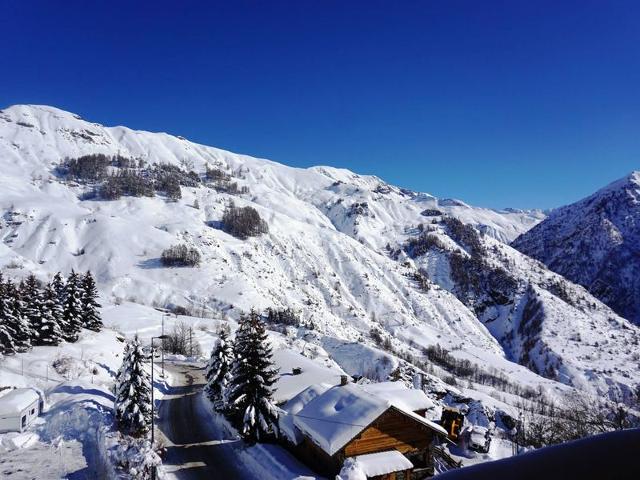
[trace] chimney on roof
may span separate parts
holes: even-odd
[[[340,380],[340,386],[343,386],[348,384],[348,376],[346,375],[341,375]]]

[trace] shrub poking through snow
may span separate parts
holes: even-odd
[[[205,374],[207,382],[205,388],[205,392],[213,404],[215,410],[220,412],[224,411],[226,404],[225,399],[228,386],[231,379],[231,370],[234,358],[233,347],[226,331],[221,330],[219,334],[219,339],[212,352]]]
[[[166,352],[176,355],[182,355],[190,357],[201,357],[201,350],[199,342],[194,341],[194,331],[193,327],[179,320],[174,327],[172,332],[167,333],[167,337],[162,342],[162,349]]]
[[[184,244],[177,244],[179,245],[174,245],[163,251],[161,255],[161,261],[164,266],[173,267],[191,267],[198,266],[201,260],[201,256],[197,249],[188,246]]]
[[[118,373],[114,403],[117,426],[122,432],[136,437],[141,436],[149,431],[151,419],[151,387],[149,375],[144,369],[144,363],[147,359],[137,335],[125,351],[122,367]]]
[[[229,389],[227,414],[232,422],[239,430],[245,440],[250,443],[266,440],[277,435],[277,411],[272,398],[272,387],[277,378],[277,370],[273,368],[272,353],[264,325],[256,312],[252,311],[249,315],[242,318],[236,336],[234,347],[235,360],[233,365],[231,383]]]
[[[122,472],[127,476],[122,478],[131,478],[135,480],[148,480],[152,478],[152,471],[163,463],[157,453],[153,449],[149,440],[142,438],[134,438],[115,432],[110,432],[108,438],[108,442],[114,445],[109,451],[109,459],[117,468],[119,472]],[[156,475],[156,478],[161,479],[165,477],[162,475]]]

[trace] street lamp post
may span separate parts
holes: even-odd
[[[163,344],[162,343],[161,350],[161,356],[162,374],[163,379],[165,375],[164,368],[164,349],[165,345]],[[169,315],[166,312],[162,317],[162,325],[161,336],[165,336],[164,330],[165,322],[165,317]]]
[[[165,335],[161,335],[156,337],[151,337],[151,446],[152,450],[155,440],[155,424],[154,385],[154,347],[153,343],[154,339],[164,340],[168,337]],[[155,479],[156,473],[155,465],[152,469],[152,479],[156,480]]]

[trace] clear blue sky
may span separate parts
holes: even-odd
[[[134,128],[175,133],[196,141],[297,166],[325,164],[377,175],[394,184],[491,207],[552,207],[573,201],[640,166],[640,2],[636,0],[565,1],[554,0],[375,2],[317,1],[136,2],[22,1],[4,1],[0,10],[0,107],[20,103],[51,104],[107,125],[124,124]]]

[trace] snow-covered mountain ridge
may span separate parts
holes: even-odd
[[[623,317],[640,325],[640,172],[636,171],[625,177],[608,185],[592,195],[573,204],[557,209],[543,222],[517,238],[512,245],[522,252],[541,261],[552,270],[583,286]]]
[[[423,349],[438,343],[458,357],[507,373],[524,385],[553,387],[556,381],[623,400],[640,382],[637,363],[629,352],[638,341],[638,330],[584,291],[500,241],[509,241],[545,217],[541,212],[497,211],[471,207],[459,201],[439,199],[389,185],[377,178],[330,167],[300,169],[196,144],[168,134],[135,131],[122,127],[104,127],[52,107],[15,105],[0,112],[0,207],[2,214],[0,257],[1,267],[45,272],[92,269],[108,302],[131,301],[152,306],[181,305],[195,311],[223,311],[233,317],[251,308],[292,307],[317,328],[313,336],[330,354],[340,356],[339,339],[373,345],[372,329],[388,336],[392,349],[424,359]],[[62,179],[54,169],[65,157],[76,158],[93,152],[183,166],[202,174],[208,167],[221,169],[249,193],[230,195],[211,186],[182,187],[182,199],[173,202],[163,196],[123,198],[111,201],[84,198],[91,187]],[[230,199],[240,206],[252,205],[269,225],[269,234],[241,241],[216,228]],[[198,268],[163,268],[159,261],[160,252],[179,241],[195,247],[203,257]],[[407,243],[423,234],[430,237],[420,251],[407,248]],[[519,362],[553,381],[547,381],[511,361]],[[454,218],[475,228],[464,230],[447,218]]]

